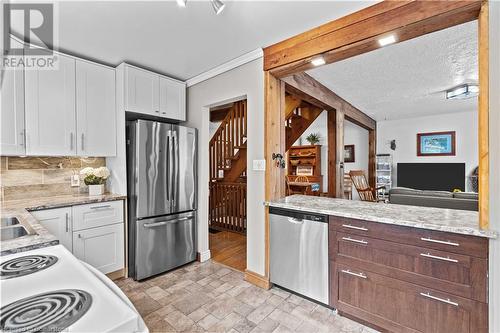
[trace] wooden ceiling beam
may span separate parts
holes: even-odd
[[[396,33],[398,42],[476,19],[481,6],[481,1],[470,0],[468,1],[385,1],[369,7],[356,13],[332,22],[268,47],[264,49],[264,70],[269,71],[276,77],[280,77],[310,69],[310,60],[317,55],[324,55],[326,62],[330,63],[370,51],[380,47],[377,42],[378,37],[391,33]]]
[[[376,121],[358,109],[313,78],[304,72],[300,74],[296,74],[282,79],[285,84],[286,91],[311,104],[324,110],[342,110],[348,120],[366,129],[370,130],[376,128]]]

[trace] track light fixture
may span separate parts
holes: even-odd
[[[225,6],[225,4],[220,0],[211,0],[212,6],[217,16],[218,15],[224,10]]]
[[[216,15],[219,15],[224,10],[225,6],[225,4],[220,0],[210,0],[211,3],[214,11],[215,11]],[[187,3],[187,0],[176,0],[177,3],[179,7],[186,7]]]

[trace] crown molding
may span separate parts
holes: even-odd
[[[187,87],[192,86],[226,72],[250,62],[259,58],[263,57],[263,50],[260,48],[258,48],[241,56],[236,58],[216,67],[191,78],[186,81]]]

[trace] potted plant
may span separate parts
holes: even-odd
[[[80,173],[84,178],[84,183],[88,186],[89,190],[89,195],[92,196],[100,195],[104,194],[105,190],[105,183],[107,179],[110,175],[110,170],[106,167],[102,167],[96,168],[88,167],[81,170]]]
[[[311,133],[306,137],[306,141],[308,141],[311,145],[315,145],[319,143],[320,141],[320,134],[318,133]]]

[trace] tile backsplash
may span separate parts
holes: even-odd
[[[107,165],[104,157],[89,157],[85,158],[75,157],[10,157],[0,156],[0,199],[5,200],[12,200],[46,196],[63,195],[84,193],[89,191],[80,176],[80,187],[71,187],[70,180],[72,175],[78,174],[81,169],[85,167],[98,167]]]

